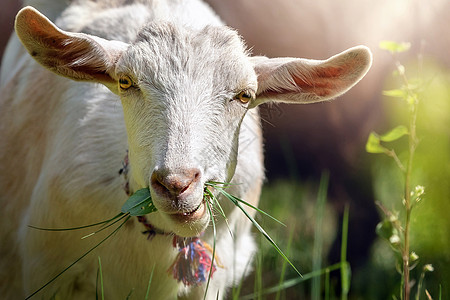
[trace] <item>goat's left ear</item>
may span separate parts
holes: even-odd
[[[276,58],[270,59],[263,57],[256,57],[252,58],[258,78],[258,84],[257,97],[252,106],[256,106],[262,103],[269,102],[302,103],[313,103],[332,99],[346,92],[360,80],[361,80],[370,68],[372,61],[372,56],[370,50],[364,46],[358,46],[347,50],[324,61],[293,58]]]
[[[122,42],[105,40],[101,38],[81,33],[71,33],[63,31],[57,27],[48,19],[38,11],[31,7],[25,7],[16,15],[15,30],[20,40],[32,57],[45,67],[50,70],[58,74],[75,80],[84,81],[93,81],[102,83],[111,88],[117,86],[116,81],[113,77],[114,73],[115,64],[117,60],[128,45]]]

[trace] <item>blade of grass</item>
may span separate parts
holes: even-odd
[[[283,260],[280,278],[279,283],[279,285],[282,285],[285,279],[285,275],[286,271],[287,263],[285,260]],[[290,251],[293,239],[295,225],[294,227],[293,225],[291,230],[290,230],[287,248],[287,255],[289,255],[289,251]],[[281,296],[281,292],[284,290],[279,289],[281,290],[278,290],[276,295],[275,300],[280,300]]]
[[[231,236],[232,237],[233,237],[233,233],[229,225],[228,219],[225,214],[225,213],[220,204],[218,200],[210,190],[206,187],[205,190],[206,195],[210,198],[214,207],[218,207],[214,210],[216,211],[223,217],[225,221],[229,232]],[[211,219],[213,216],[214,215],[211,215]]]
[[[325,300],[329,300],[330,298],[330,271],[327,267],[325,275],[325,292],[324,290],[325,296]]]
[[[150,287],[152,282],[153,275],[154,273],[155,265],[154,263],[150,276],[149,281],[147,286],[146,297],[145,295],[145,300],[148,300],[149,295],[150,291]]]
[[[323,232],[323,219],[325,206],[327,195],[329,176],[326,172],[321,177],[317,199],[316,212],[316,222],[315,226],[314,239],[312,265],[312,269],[313,271],[321,269],[322,261]],[[312,280],[311,285],[311,299],[315,300],[319,300],[321,297],[321,276],[317,276]]]
[[[233,285],[232,296],[233,294],[232,299],[235,300],[239,299],[239,297],[242,287],[244,280],[242,279],[240,282],[240,283],[237,288],[237,290]],[[252,261],[253,261],[254,256],[253,254],[252,259],[248,260],[247,264],[246,264],[242,278],[244,278],[245,278],[250,267]]]
[[[125,299],[128,300],[131,298],[132,294],[134,291],[134,289],[132,289],[129,293]]]
[[[25,298],[25,300],[29,299],[41,291],[46,287],[53,282],[74,265],[77,263],[102,244],[119,230],[119,229],[132,217],[128,216],[123,223],[122,223],[113,231],[93,247],[77,259],[67,267],[55,276],[45,284],[31,294]]]
[[[220,193],[221,193],[227,198],[233,202],[246,216],[253,224],[263,235],[270,243],[276,250],[290,265],[296,272],[301,278],[302,275],[298,270],[283,252],[273,240],[267,233],[251,215],[241,206],[239,201],[237,201],[235,197],[231,195],[222,189],[219,189]]]
[[[213,267],[215,258],[216,240],[216,227],[213,213],[209,202],[206,202],[206,207],[207,207],[211,217],[211,221],[213,226],[213,244],[210,270],[209,273],[207,282],[203,299],[205,300],[206,298],[210,282],[212,275]]]
[[[259,300],[262,300],[263,282],[262,276],[263,270],[263,255],[261,252],[257,252],[256,267],[255,275],[254,288],[255,293],[256,297],[255,298]],[[261,236],[259,236],[259,249],[261,249],[262,239],[261,241]]]
[[[264,211],[257,207],[256,207],[249,203],[239,198],[232,195],[225,191],[224,191],[223,187],[222,187],[217,184],[226,184],[224,183],[218,183],[214,184],[210,182],[205,184],[205,185],[216,188],[219,192],[223,192],[222,191],[229,195],[229,196],[234,198],[237,202],[241,203],[253,209],[266,216],[283,226],[286,227],[286,225],[280,221]]]
[[[98,270],[98,276],[100,280],[101,295],[101,299],[104,300],[104,290],[103,281],[102,268],[100,256],[98,256],[99,269]]]
[[[123,213],[119,213],[119,214],[107,220],[100,222],[88,225],[78,226],[80,227],[62,228],[44,228],[31,225],[29,225],[27,226],[33,229],[47,231],[67,231],[83,229],[91,227],[93,227],[106,224],[124,215]]]
[[[96,291],[95,295],[95,299],[98,300],[99,300],[98,289],[99,273],[99,269],[97,269],[96,280],[96,284],[95,291]]]
[[[204,184],[208,186],[211,186],[216,187],[220,186],[222,188],[229,188],[227,187],[232,186],[241,185],[238,183],[229,183],[213,181],[208,181],[208,182]]]
[[[287,289],[318,276],[322,276],[328,272],[339,270],[342,268],[342,263],[337,263],[326,268],[308,273],[303,275],[303,277],[297,277],[284,281],[282,285],[276,284],[278,285],[263,290],[261,295],[266,295],[274,293],[281,289]],[[246,295],[238,299],[241,300],[248,300],[255,299],[258,295],[254,293],[252,294]]]
[[[89,234],[82,237],[81,239],[84,239],[94,235],[112,226],[123,219],[129,215],[127,214],[122,214],[122,216],[113,222],[107,225],[106,224],[96,231],[93,232]]]
[[[281,225],[285,227],[288,227],[285,224],[280,221],[264,211],[258,208],[243,200],[239,198],[232,196],[236,199],[235,200],[249,207],[270,218]]]
[[[347,204],[344,211],[342,227],[341,251],[341,299],[347,300],[350,287],[350,281],[351,273],[350,266],[346,258],[347,252],[348,232],[349,212],[349,208]]]

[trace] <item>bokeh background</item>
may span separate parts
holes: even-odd
[[[450,299],[450,129],[450,1],[446,0],[242,0],[207,0],[228,25],[237,29],[255,55],[298,57],[324,59],[350,47],[362,44],[370,47],[374,55],[373,67],[367,76],[347,94],[332,102],[312,105],[281,105],[262,108],[265,144],[267,179],[261,202],[263,208],[287,224],[288,228],[280,228],[266,220],[260,219],[283,249],[288,249],[289,255],[304,274],[313,271],[314,241],[321,237],[321,267],[339,262],[342,218],[344,207],[349,206],[349,226],[347,255],[352,271],[349,299],[392,299],[392,295],[399,297],[400,277],[396,270],[396,258],[388,243],[376,236],[375,227],[383,216],[374,204],[377,200],[390,209],[401,211],[402,178],[392,160],[381,155],[370,155],[365,152],[365,143],[370,132],[374,130],[380,133],[400,124],[407,124],[408,110],[402,102],[382,95],[383,89],[398,88],[399,80],[393,74],[396,59],[405,65],[409,77],[421,77],[423,82],[418,122],[418,134],[420,141],[416,156],[413,183],[425,186],[426,192],[424,199],[413,212],[412,225],[412,249],[421,257],[411,276],[417,281],[424,265],[429,263],[434,266],[434,272],[426,274],[425,287],[434,298]],[[243,283],[243,294],[252,292],[258,283],[266,287],[276,285],[282,273],[282,259],[261,239],[261,254],[257,260],[257,271],[263,274],[260,279],[253,275]],[[12,31],[14,16],[22,4],[17,0],[2,0],[0,11],[0,52],[1,54]],[[312,298],[312,281],[306,281],[283,291],[285,299]],[[411,43],[411,50],[394,57],[377,46],[383,39]],[[317,196],[320,178],[326,173],[329,177],[328,195],[322,218],[318,218]],[[340,295],[340,272],[331,272],[329,280],[332,292],[328,295]],[[406,149],[405,144],[401,141],[395,144],[401,159]],[[296,276],[289,268],[285,275],[288,279]]]

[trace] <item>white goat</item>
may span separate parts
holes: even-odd
[[[193,237],[203,233],[202,240],[213,245],[212,229],[203,198],[205,183],[209,181],[232,182],[229,192],[257,206],[264,174],[261,134],[257,106],[267,102],[308,103],[329,100],[343,94],[363,77],[371,65],[371,52],[363,46],[350,49],[325,61],[285,58],[251,57],[236,32],[224,26],[215,14],[200,1],[101,0],[78,0],[71,3],[56,20],[60,29],[35,9],[26,6],[16,17],[16,32],[29,55],[13,40],[3,60],[0,112],[0,207],[1,211],[0,248],[0,294],[6,299],[23,298],[39,288],[100,240],[95,237],[79,240],[89,231],[51,232],[30,229],[28,225],[50,228],[66,228],[97,222],[117,214],[128,196],[123,190],[124,178],[118,174],[127,150],[129,154],[129,187],[131,191],[149,187],[157,211],[146,217],[158,233],[150,240],[141,234],[145,227],[133,218],[113,237],[67,271],[63,276],[40,292],[39,298],[92,299],[96,290],[97,257],[101,257],[106,299],[124,299],[132,292],[132,299],[143,299],[151,272],[154,267],[150,297],[156,299],[202,299],[206,284],[185,286],[166,273],[179,251],[172,244],[172,236]],[[220,260],[207,294],[207,299],[223,298],[227,289],[241,280],[255,250],[250,231],[250,223],[234,204],[221,200],[234,236],[230,235],[223,218],[217,217],[216,255]]]

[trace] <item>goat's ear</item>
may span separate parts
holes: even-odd
[[[58,74],[75,80],[84,81],[93,81],[102,83],[110,87],[115,84],[114,73],[115,63],[128,45],[121,42],[104,40],[98,37],[80,33],[71,33],[63,31],[56,27],[52,22],[39,12],[31,7],[25,7],[16,15],[15,29],[18,36],[25,47],[32,57],[45,67],[50,70]]]
[[[252,106],[267,102],[304,103],[310,103],[323,101],[332,99],[346,92],[360,80],[361,80],[370,68],[372,61],[372,56],[370,51],[367,47],[359,46],[347,50],[328,59],[323,61],[294,58],[276,58],[270,59],[262,57],[253,57],[254,68],[258,77],[258,88],[256,100]]]

